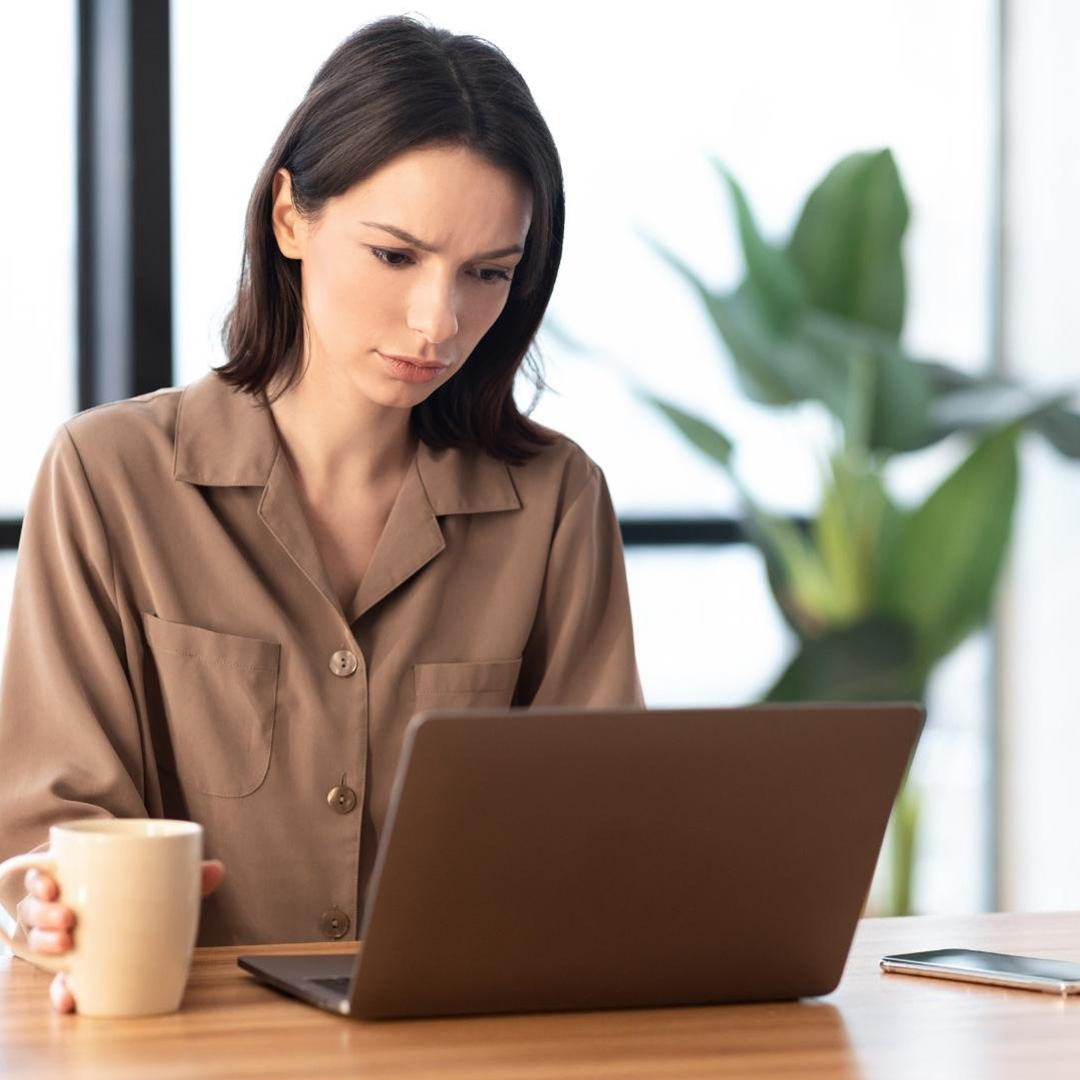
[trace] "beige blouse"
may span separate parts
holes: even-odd
[[[644,704],[635,659],[622,546],[605,476],[576,443],[563,436],[524,466],[507,465],[481,453],[419,448],[356,594],[344,612],[326,574],[269,412],[211,372],[185,389],[169,389],[85,411],[60,427],[45,457],[25,515],[0,692],[0,858],[46,847],[50,823],[94,815],[195,819],[205,828],[205,857],[223,859],[227,877],[203,905],[200,946],[356,937],[405,726],[414,712],[435,707]],[[10,880],[0,900],[16,916],[23,882]]]

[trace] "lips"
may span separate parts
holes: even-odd
[[[449,364],[405,355],[383,354],[389,359],[397,360],[418,367],[433,369],[444,369]]]
[[[418,363],[383,354],[381,354],[387,371],[392,378],[409,383],[428,383],[439,379],[448,366],[433,361],[422,361]]]

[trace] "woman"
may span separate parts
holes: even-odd
[[[641,704],[619,533],[603,474],[575,443],[521,416],[510,392],[548,303],[560,262],[564,191],[556,148],[523,80],[502,53],[487,43],[395,17],[369,24],[345,41],[324,64],[266,160],[249,204],[241,282],[223,336],[228,363],[192,384],[88,410],[61,427],[46,456],[25,516],[0,700],[0,858],[45,844],[50,823],[86,815],[186,817],[204,825],[207,855],[200,945],[356,937],[405,726],[413,712],[436,707]],[[74,920],[51,878],[31,872],[28,897],[2,897],[36,948],[60,953],[71,946]],[[75,1007],[60,975],[52,988],[58,1009]]]

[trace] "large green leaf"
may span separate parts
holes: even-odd
[[[972,374],[937,361],[923,361],[934,394],[938,395],[959,389],[965,389],[974,386],[993,386],[1002,385],[1008,382],[1005,378],[996,374]]]
[[[930,414],[930,430],[935,441],[957,431],[979,433],[1022,420],[1026,427],[1041,434],[1063,455],[1075,460],[1080,458],[1080,415],[1066,407],[1076,392],[1071,389],[1052,394],[1036,394],[1013,380],[998,374],[972,375],[938,363],[924,363],[935,395]]]
[[[806,637],[810,631],[819,629],[808,624],[804,613],[799,607],[792,593],[788,579],[788,572],[774,544],[769,539],[766,531],[757,524],[752,515],[748,515],[742,524],[743,533],[761,554],[766,572],[767,582],[779,610],[788,626],[800,639]]]
[[[757,546],[764,556],[770,584],[783,613],[798,634],[827,625],[840,617],[834,609],[837,592],[818,553],[808,538],[795,522],[768,513],[759,505],[732,466],[732,445],[730,439],[709,422],[643,388],[636,391],[641,399],[655,408],[697,449],[714,462],[722,466],[741,497],[746,513],[743,529],[749,540]]]
[[[719,161],[713,163],[729,187],[734,205],[746,267],[746,281],[748,294],[757,306],[772,333],[780,337],[785,333],[805,299],[805,288],[794,265],[785,252],[766,241],[759,232],[747,199],[735,177]]]
[[[756,545],[764,555],[771,588],[785,616],[800,637],[812,636],[829,627],[849,621],[854,617],[845,592],[834,579],[833,572],[811,534],[795,521],[772,514],[759,505],[734,473],[733,479],[741,495],[746,511],[743,530],[748,539]]]
[[[637,393],[640,398],[658,410],[699,450],[715,462],[729,469],[732,446],[731,440],[710,423],[688,412],[675,404],[648,391],[639,389]]]
[[[806,378],[801,365],[789,362],[778,347],[778,340],[768,332],[767,324],[758,306],[748,295],[746,283],[731,296],[715,295],[686,263],[662,244],[651,237],[642,237],[693,288],[712,317],[735,362],[737,378],[742,389],[752,399],[763,404],[783,405],[806,399],[802,385]]]
[[[882,599],[886,610],[917,629],[920,659],[928,668],[988,618],[992,599],[1008,545],[1018,480],[1017,443],[1020,426],[1015,423],[985,438],[927,500],[904,518],[882,581]]]
[[[901,353],[895,341],[886,333],[801,304],[797,285],[781,255],[760,238],[737,184],[731,180],[746,251],[748,276],[732,294],[716,294],[679,258],[649,236],[645,240],[689,283],[703,302],[731,356],[741,388],[751,399],[767,405],[785,405],[817,400],[841,420],[851,442],[890,452],[923,445],[929,394],[924,371]]]
[[[798,636],[805,637],[819,632],[837,617],[834,607],[835,591],[819,554],[806,532],[798,522],[771,514],[763,509],[736,479],[747,511],[741,529],[763,555],[770,587],[783,615]]]
[[[780,563],[785,577],[791,579],[811,548],[793,523],[770,515],[759,506],[732,466],[732,444],[729,438],[704,419],[689,412],[681,407],[646,390],[638,388],[637,393],[639,397],[660,411],[698,450],[723,467],[745,504],[749,518],[754,524],[753,538]]]
[[[883,617],[872,617],[850,626],[804,640],[795,656],[763,699],[769,701],[820,701],[901,700],[922,699],[924,681],[916,660],[913,634],[903,622]]]
[[[847,451],[833,456],[820,508],[813,525],[813,537],[833,592],[830,623],[835,627],[855,622],[869,614],[878,595],[878,566],[881,536],[886,516],[896,512],[885,491],[880,474],[861,456]]]
[[[837,415],[842,420],[849,445],[884,453],[904,452],[925,445],[929,411],[932,400],[932,384],[924,365],[908,357],[888,334],[880,330],[807,307],[800,316],[794,332],[798,340],[822,354],[838,358],[846,372],[847,397]]]
[[[1047,439],[1060,454],[1075,460],[1080,460],[1080,416],[1058,405],[1047,409],[1036,416],[1030,425]]]
[[[809,195],[787,249],[807,286],[810,302],[820,308],[856,322],[869,324],[898,338],[904,319],[905,293],[901,243],[909,218],[908,202],[890,150],[856,153],[842,159]]]
[[[921,812],[920,808],[921,800],[919,789],[911,782],[909,772],[905,777],[895,803],[889,826],[890,905],[887,915],[900,916],[912,914],[912,880],[915,867],[916,843]]]
[[[786,336],[778,337],[771,333],[754,300],[749,286],[745,283],[730,296],[711,296],[707,302],[708,310],[733,359],[741,386],[752,397],[766,404],[783,405],[823,399],[834,409],[846,394],[846,375],[843,359]]]
[[[995,384],[974,385],[968,388],[955,390],[939,396],[933,403],[932,417],[935,428],[941,431],[978,433],[997,429],[1019,420],[1031,423],[1045,412],[1055,410],[1061,412],[1070,395],[1064,393],[1041,397],[1016,384],[1001,383]]]

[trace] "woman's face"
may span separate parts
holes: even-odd
[[[349,383],[375,403],[408,408],[424,400],[460,368],[503,309],[531,221],[532,197],[526,184],[465,148],[428,148],[402,153],[339,197],[329,200],[315,225],[304,221],[292,208],[289,172],[281,168],[274,179],[273,227],[281,253],[300,262],[309,362],[318,379],[347,391]],[[437,366],[427,368],[389,359],[396,355]]]

